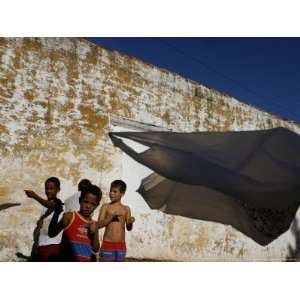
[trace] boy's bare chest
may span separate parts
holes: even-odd
[[[116,215],[125,216],[126,212],[124,209],[120,208],[113,208],[109,210],[108,209],[108,213],[111,215]]]

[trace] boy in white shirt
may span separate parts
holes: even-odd
[[[34,191],[30,190],[24,190],[27,196],[34,199],[44,206],[41,216],[37,223],[37,225],[40,230],[38,242],[37,259],[39,261],[45,262],[46,261],[57,261],[60,250],[61,234],[51,239],[48,234],[48,228],[53,215],[54,210],[58,206],[62,206],[63,204],[61,200],[57,198],[57,194],[59,193],[60,189],[60,180],[56,177],[49,177],[45,182],[45,193],[48,199],[46,200],[37,195]]]

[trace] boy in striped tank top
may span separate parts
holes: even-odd
[[[90,217],[99,204],[102,196],[101,190],[96,185],[91,185],[82,191],[79,199],[80,207],[79,212],[69,212],[65,213],[60,221],[58,221],[59,216],[62,211],[58,208],[55,212],[53,217],[50,223],[48,232],[50,237],[56,236],[60,232],[63,230],[61,245],[61,251],[60,256],[62,261],[69,261],[88,262],[95,261],[96,254],[99,250],[99,242],[98,227],[95,221]]]
[[[121,180],[116,180],[111,183],[110,191],[109,195],[111,202],[103,205],[100,210],[99,215],[98,224],[99,228],[105,227],[105,231],[104,233],[103,240],[100,251],[100,261],[125,261],[126,255],[125,230],[125,226],[127,230],[132,230],[133,224],[135,222],[135,218],[131,216],[131,212],[129,207],[122,204],[120,199],[124,196],[126,189],[126,183]]]

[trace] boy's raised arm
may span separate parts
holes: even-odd
[[[36,200],[38,202],[45,207],[50,209],[54,209],[56,205],[54,201],[49,201],[42,198],[33,191],[31,190],[24,190],[26,195],[30,198],[32,198]]]

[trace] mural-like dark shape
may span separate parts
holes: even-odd
[[[10,208],[10,207],[19,206],[22,204],[20,203],[2,203],[4,204],[0,204],[0,211],[3,210]]]

